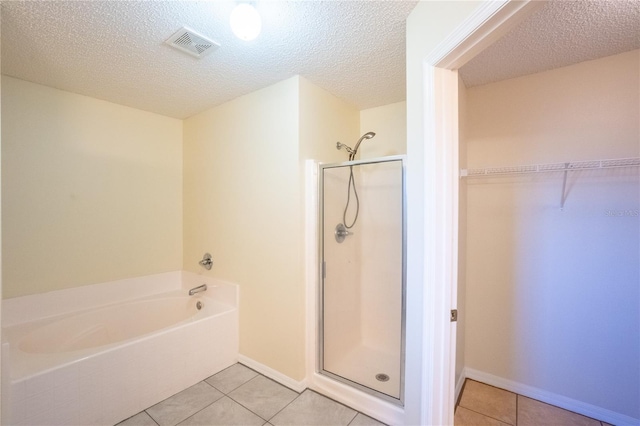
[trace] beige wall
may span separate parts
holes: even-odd
[[[353,147],[358,138],[360,116],[358,110],[353,106],[339,99],[330,93],[308,81],[304,77],[299,77],[299,105],[300,159],[314,159],[320,162],[331,163],[346,161],[348,156],[345,151],[336,149],[336,142],[341,142]],[[301,179],[301,185],[305,181]]]
[[[406,154],[406,139],[407,135],[406,118],[406,102],[400,102],[360,111],[360,135],[372,131],[376,133],[375,137],[369,140],[364,140],[360,147],[358,158],[363,159]]]
[[[327,162],[339,161],[341,155],[335,148],[336,140],[353,138],[358,132],[358,111],[298,76],[234,100],[185,120],[184,133],[184,269],[203,272],[197,263],[206,250],[213,255],[214,267],[208,274],[239,284],[241,289],[240,322],[240,353],[300,381],[305,375],[305,307],[303,210],[304,204],[304,159],[311,158]]]
[[[486,179],[467,180],[466,367],[640,419],[640,341],[639,284],[640,232],[640,181],[637,168],[571,172],[567,181],[568,188],[564,211],[560,210],[562,173]],[[469,89],[466,131],[468,168],[640,156],[639,50],[550,71]]]
[[[182,121],[2,76],[2,209],[3,297],[8,298],[95,283],[180,269],[182,254],[182,172]]]
[[[213,255],[213,268],[208,274],[240,285],[240,353],[297,379],[303,377],[304,307],[300,234],[301,222],[298,147],[298,78],[291,78],[186,119],[184,125],[184,270],[203,272],[198,262],[206,251]]]

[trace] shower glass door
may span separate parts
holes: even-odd
[[[400,405],[403,401],[404,348],[405,240],[404,215],[404,157],[386,157],[381,159],[320,166],[320,177],[321,269],[319,368],[320,373]]]

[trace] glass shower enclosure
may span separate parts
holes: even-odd
[[[320,235],[319,338],[318,371],[322,374],[398,405],[403,405],[405,328],[405,223],[404,156],[396,156],[363,161],[354,161],[319,166]]]

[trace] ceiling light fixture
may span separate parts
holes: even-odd
[[[239,38],[246,41],[250,41],[256,38],[259,34],[261,30],[261,18],[254,6],[248,3],[240,3],[232,10],[230,17],[230,26],[235,35]]]

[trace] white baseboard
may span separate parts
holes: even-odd
[[[619,426],[636,426],[640,425],[640,419],[638,419],[603,408],[544,390],[506,379],[487,373],[465,367],[456,386],[456,392],[458,392],[458,384],[461,388],[465,378],[471,379],[534,399],[602,421]]]
[[[306,379],[302,381],[297,381],[282,373],[256,361],[250,358],[240,354],[238,359],[240,363],[277,382],[299,393],[308,388]]]

